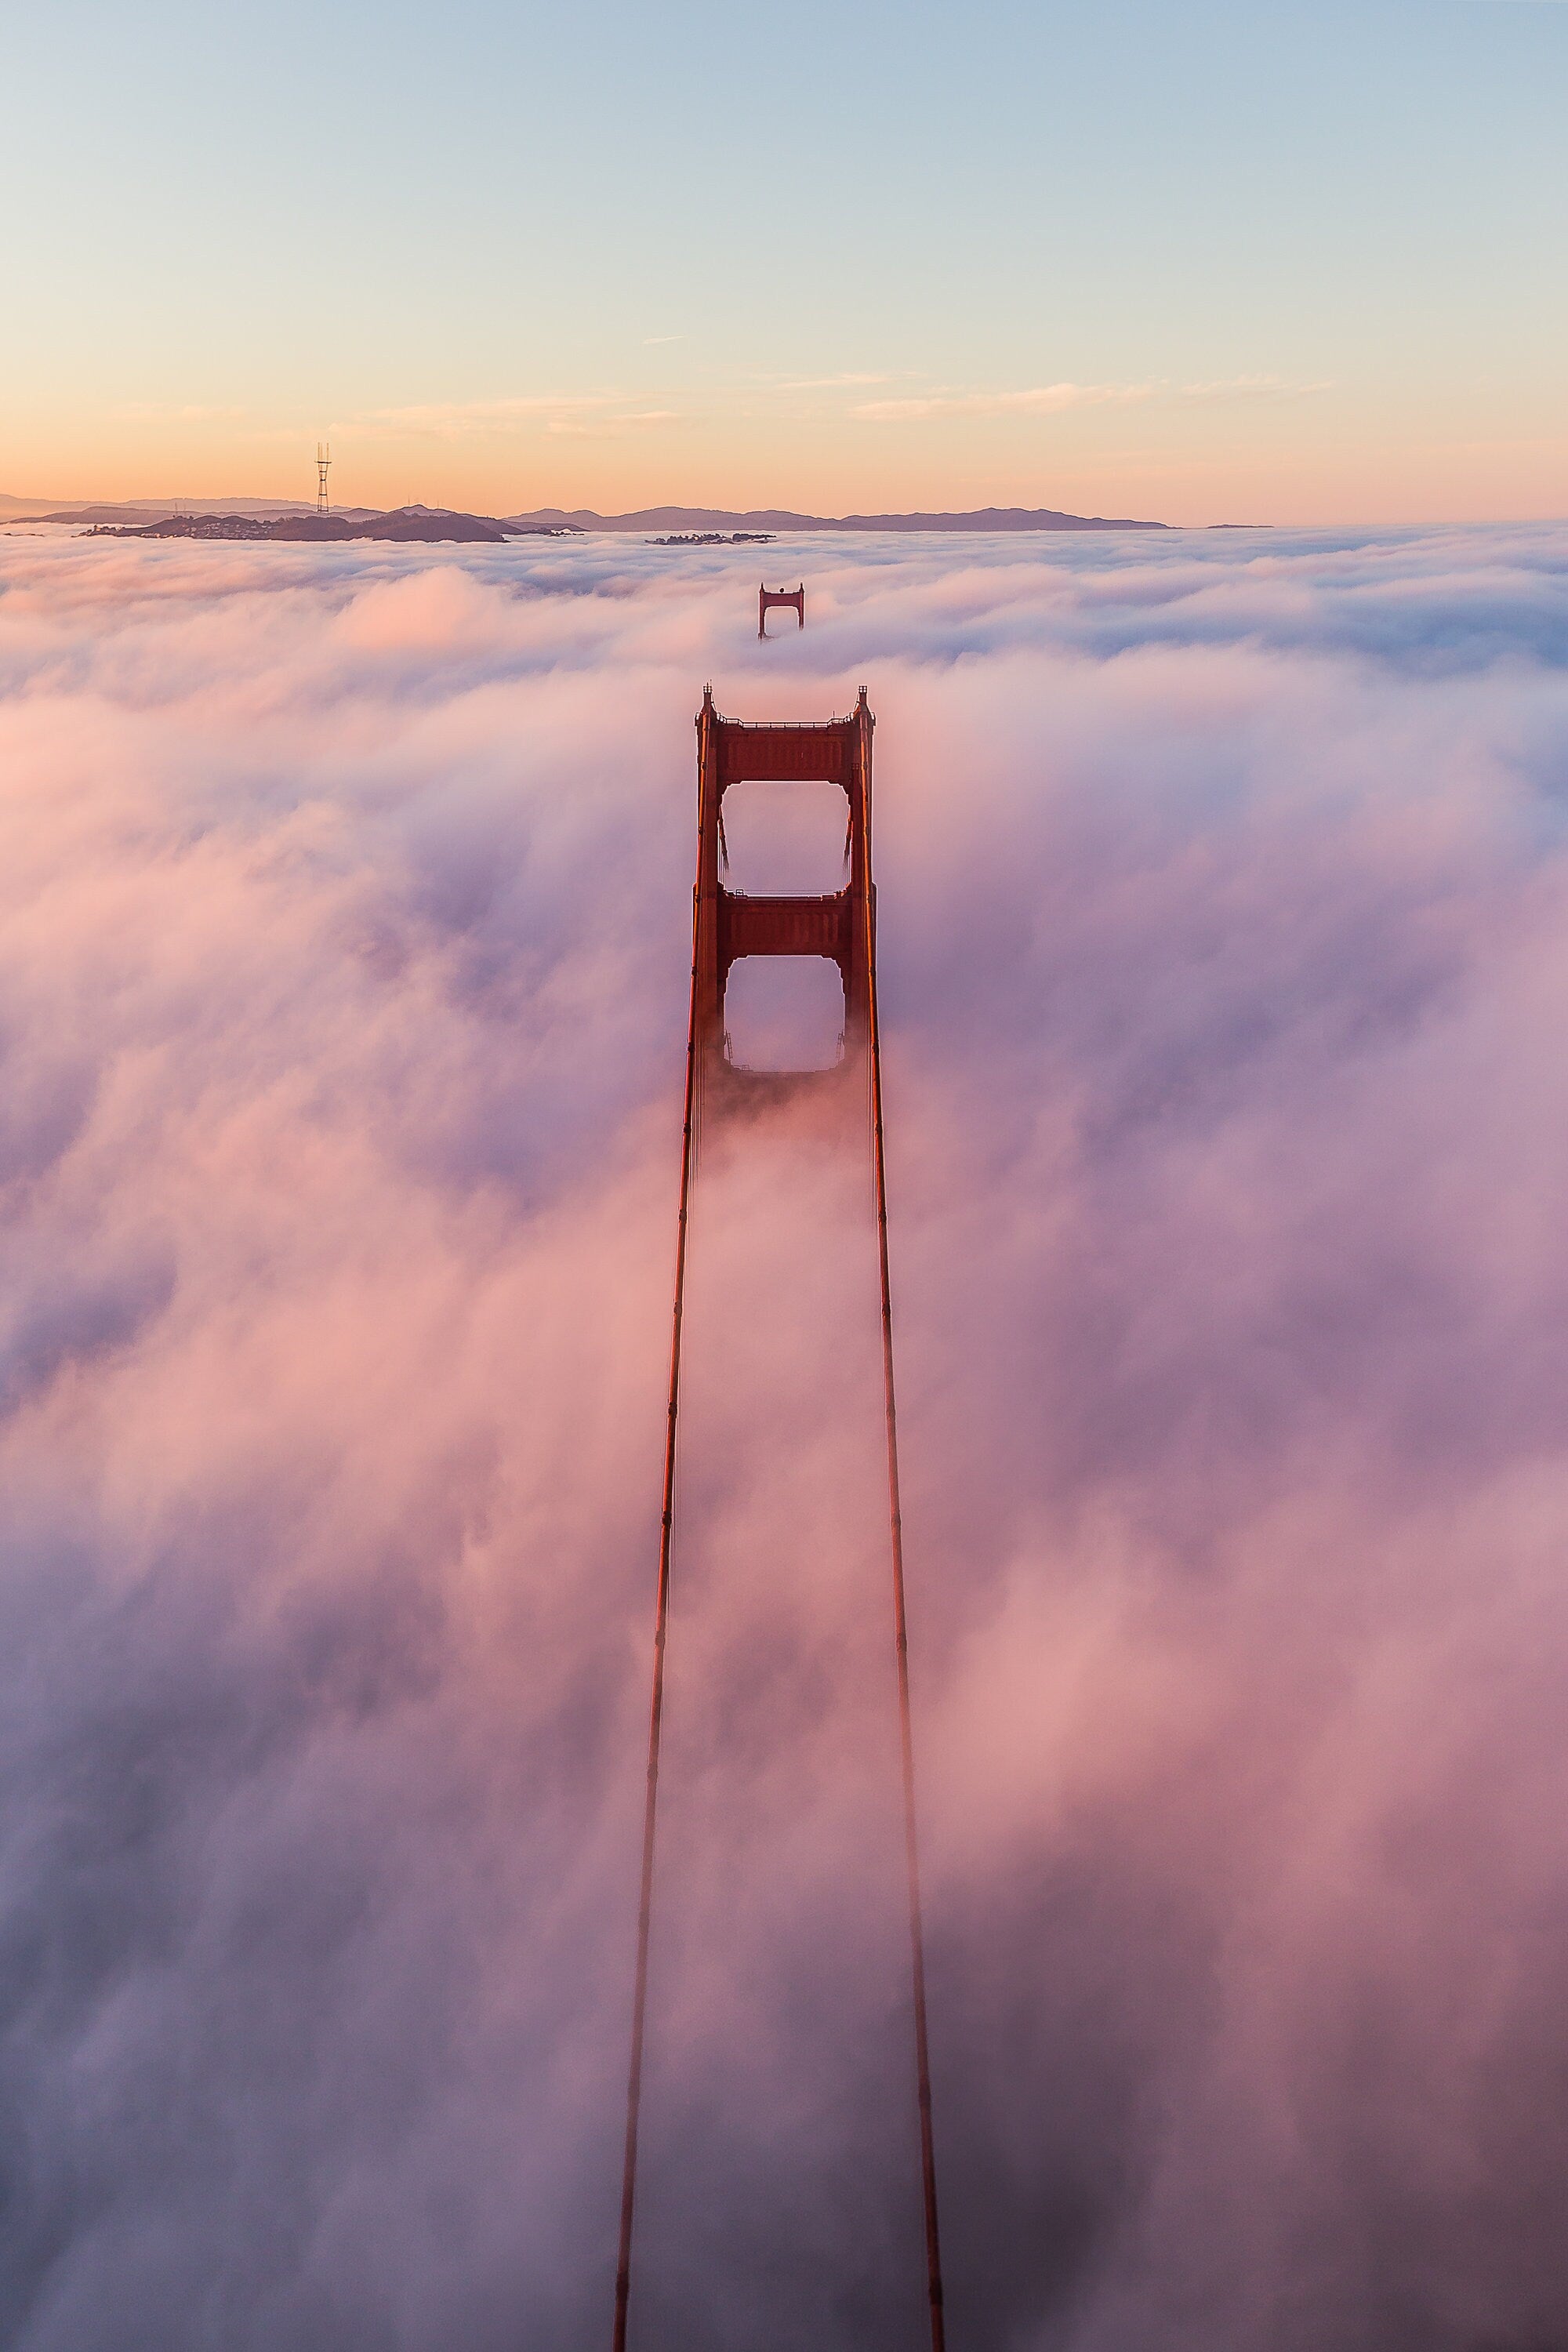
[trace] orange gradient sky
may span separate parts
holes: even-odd
[[[14,498],[313,496],[315,442],[331,438],[338,502],[620,508],[666,501],[827,511],[1018,503],[1193,522],[1527,518],[1568,512],[1568,338],[1558,288],[1568,226],[1560,134],[1568,84],[1568,9],[1557,0],[1401,0],[1368,6],[984,5],[971,14],[816,0],[757,20],[687,0],[655,23],[610,0],[571,15],[464,0],[448,9],[240,5],[221,16],[163,0],[132,21],[93,0],[68,0],[4,35],[14,103],[0,183],[27,232],[0,259],[9,363],[0,383],[0,491]]]

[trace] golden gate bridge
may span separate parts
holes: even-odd
[[[615,2352],[626,2352],[628,2328],[673,1538],[688,1251],[703,1125],[813,1097],[863,1122],[873,1172],[879,1283],[893,1649],[897,1687],[910,1951],[915,2124],[920,2147],[927,2301],[931,2352],[944,2352],[944,2319],[933,2139],[922,1915],[917,1837],[890,1290],[876,961],[876,895],[871,871],[872,717],[864,688],[850,716],[819,722],[748,722],[721,716],[708,688],[697,718],[698,833],[689,1026],[647,1773],[613,2339]],[[846,883],[838,891],[808,896],[768,896],[729,889],[722,803],[728,789],[745,782],[823,782],[841,788],[847,800]],[[748,957],[820,957],[836,964],[844,988],[843,1044],[837,1062],[826,1069],[757,1072],[734,1062],[725,1027],[725,993],[732,965]]]

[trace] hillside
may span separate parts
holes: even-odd
[[[529,530],[566,530],[582,531],[692,530],[795,532],[837,530],[986,532],[1162,530],[1169,527],[1158,521],[1080,517],[1052,509],[991,508],[967,512],[860,513],[832,519],[775,509],[740,511],[668,506],[608,516],[587,510],[541,509],[505,518],[510,526]]]
[[[323,517],[310,508],[252,500],[181,502],[179,512],[149,501],[97,502],[68,508],[30,507],[27,501],[0,499],[0,522],[33,520],[145,537],[236,540],[326,540],[365,539],[414,541],[497,541],[511,537],[616,532],[720,537],[841,531],[1019,533],[1167,530],[1167,524],[1146,519],[1081,517],[1056,509],[995,507],[963,512],[852,513],[833,519],[784,509],[734,510],[666,505],[616,514],[547,508],[496,518],[412,503],[389,512],[350,507]]]
[[[269,519],[237,512],[167,515],[149,521],[110,523],[96,519],[100,511],[89,509],[44,518],[55,521],[87,521],[93,531],[104,536],[224,541],[337,542],[366,540],[428,543],[500,543],[518,531],[491,520],[450,510],[415,507],[360,518],[299,511]]]

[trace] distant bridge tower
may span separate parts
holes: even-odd
[[[328,480],[331,461],[329,446],[319,442],[317,450],[318,487],[318,513],[325,515],[330,512]]]
[[[805,623],[805,591],[803,582],[795,591],[771,590],[759,583],[759,638],[766,637],[765,618],[769,608],[779,607],[795,609],[798,618],[798,626],[803,629]]]

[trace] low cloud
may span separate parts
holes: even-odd
[[[810,625],[760,646],[752,555],[596,541],[446,551],[9,540],[0,550],[5,1186],[0,2096],[9,2120],[0,2333],[19,2352],[590,2343],[611,2292],[683,1052],[693,795],[691,717],[706,677],[739,716],[878,711],[879,915],[939,2159],[953,2339],[992,2352],[1475,2352],[1568,2337],[1559,2215],[1568,2063],[1561,1387],[1568,1284],[1557,1171],[1568,1143],[1568,566],[1552,530],[779,544],[805,565]],[[878,1494],[875,1270],[860,1169],[784,1128],[709,1153],[696,1223],[636,2289],[644,2352],[892,2348],[921,2321],[883,1528]]]

